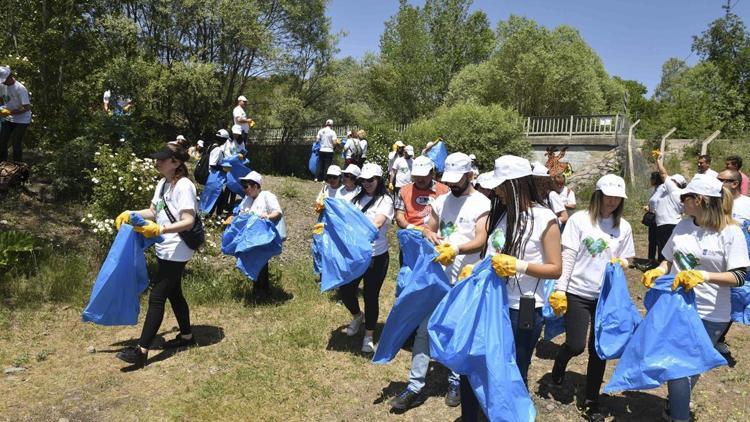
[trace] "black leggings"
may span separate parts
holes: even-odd
[[[661,225],[656,227],[656,236],[658,251],[659,249],[658,255],[659,261],[664,261],[665,259],[662,252],[673,232],[675,225],[671,224]]]
[[[180,329],[180,334],[185,335],[191,334],[191,329],[188,305],[182,293],[181,284],[182,274],[187,262],[180,262],[158,259],[158,268],[157,275],[152,281],[148,308],[140,339],[138,343],[143,348],[150,348],[163,319],[166,300],[169,300]]]
[[[563,374],[570,359],[583,353],[586,342],[586,336],[588,331],[588,363],[586,377],[585,400],[597,403],[600,389],[606,366],[606,361],[599,358],[596,352],[594,329],[595,313],[598,300],[586,299],[570,293],[566,293],[568,306],[565,316],[566,340],[559,351],[554,363],[553,374],[559,375]]]
[[[316,178],[321,181],[324,180],[329,166],[332,164],[333,160],[334,152],[319,152],[319,157],[318,166],[316,174]]]
[[[266,292],[270,290],[269,277],[269,268],[268,263],[260,270],[257,281],[255,279],[254,289],[261,291],[267,291]]]
[[[655,261],[659,255],[660,251],[658,244],[657,227],[654,223],[648,226],[648,260]]]
[[[0,161],[7,161],[9,145],[13,145],[13,162],[22,162],[22,145],[24,136],[29,124],[16,123],[5,121],[3,121],[0,126]]]
[[[389,253],[386,252],[380,255],[374,256],[370,265],[363,276],[339,288],[339,295],[342,301],[352,315],[357,315],[361,312],[357,295],[360,280],[364,279],[364,288],[363,293],[365,313],[365,326],[366,330],[375,330],[379,315],[379,294],[388,269],[389,259]]]

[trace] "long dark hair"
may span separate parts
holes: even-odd
[[[178,143],[168,143],[166,146],[174,152],[174,159],[181,162],[179,166],[175,170],[173,181],[178,181],[182,177],[189,177],[189,171],[185,163],[189,160],[189,155],[185,149]]]
[[[374,176],[377,180],[377,185],[371,200],[362,210],[363,214],[365,212],[379,200],[388,193],[385,188],[382,177],[378,176]],[[361,199],[363,197],[368,195],[363,186],[360,192],[350,201],[354,204],[357,205]]]
[[[549,203],[549,195],[554,189],[555,193],[557,191],[553,183],[553,178],[548,176],[531,176],[534,185],[539,196],[543,200],[540,204],[544,205],[548,207],[552,204]]]
[[[523,254],[530,237],[529,234],[533,231],[534,219],[522,218],[523,213],[530,212],[535,203],[548,208],[546,201],[541,197],[539,188],[535,184],[535,179],[532,175],[505,181],[500,187],[503,191],[505,202],[504,206],[498,197],[493,200],[488,221],[487,233],[491,232],[503,216],[507,216],[506,223],[505,243],[501,253],[521,258]],[[485,245],[482,256],[486,254],[487,245]]]

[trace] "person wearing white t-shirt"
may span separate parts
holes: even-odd
[[[565,313],[566,339],[555,360],[552,372],[552,381],[561,386],[569,360],[583,353],[588,331],[588,362],[585,387],[584,405],[589,421],[605,421],[599,407],[599,393],[607,362],[599,358],[595,348],[594,319],[606,266],[609,262],[616,262],[624,267],[628,267],[628,260],[635,256],[632,230],[630,224],[622,217],[626,195],[625,181],[619,176],[608,174],[598,180],[587,211],[579,211],[570,218],[562,235],[563,257],[563,270],[549,301],[556,314]]]
[[[718,173],[714,170],[710,168],[711,162],[711,156],[707,154],[702,154],[704,155],[699,155],[697,162],[697,171],[696,175],[701,174],[706,175],[712,177],[717,177]]]
[[[324,200],[327,198],[335,198],[337,195],[342,182],[342,171],[340,167],[336,165],[332,165],[328,167],[325,177],[325,183],[321,189],[321,190],[316,198],[314,208],[317,213],[321,213],[324,208]]]
[[[276,224],[282,219],[282,210],[276,195],[268,191],[262,189],[262,177],[257,171],[252,171],[239,179],[244,191],[245,196],[239,205],[239,213],[253,213],[263,219],[267,219]],[[266,263],[259,273],[258,278],[254,284],[254,291],[263,294],[267,294],[270,289],[268,267],[268,263]]]
[[[568,213],[562,198],[555,189],[553,179],[549,174],[549,170],[539,162],[532,168],[532,173],[534,184],[537,188],[541,196],[545,201],[544,205],[548,206],[556,216],[560,224],[563,229],[569,217]]]
[[[363,150],[360,139],[358,139],[357,132],[350,132],[344,145],[344,151],[345,165],[347,166],[351,164],[361,165],[363,154]]]
[[[361,350],[366,353],[372,353],[375,347],[373,337],[379,315],[379,294],[388,269],[389,258],[387,228],[394,215],[393,199],[387,194],[384,184],[382,168],[378,164],[366,163],[361,170],[362,189],[352,200],[353,204],[361,210],[378,231],[377,236],[373,243],[373,255],[371,264],[361,277],[339,288],[339,294],[343,303],[350,312],[353,318],[346,330],[347,336],[354,336],[360,331],[361,325],[365,324],[365,331]],[[357,293],[360,281],[363,281],[364,314],[360,308]]]
[[[389,182],[388,190],[393,192],[394,188],[391,180],[391,176],[393,169],[394,164],[397,158],[402,157],[405,153],[405,149],[406,145],[400,140],[395,142],[392,146],[392,151],[388,155],[388,166],[387,171],[389,178],[388,182]]]
[[[368,142],[366,138],[367,134],[365,130],[360,129],[357,133],[358,138],[362,149],[362,155],[359,163],[355,163],[361,168],[368,157]]]
[[[685,216],[676,226],[663,252],[665,259],[658,267],[643,273],[642,282],[648,288],[653,286],[654,280],[668,272],[675,275],[673,288],[681,287],[686,291],[694,291],[696,309],[714,346],[730,321],[731,303],[730,288],[743,286],[750,260],[744,234],[730,214],[732,195],[717,178],[705,174],[695,176],[681,193]],[[673,420],[690,420],[689,408],[691,392],[697,381],[697,376],[668,381],[668,416]]]
[[[390,182],[394,187],[393,192],[396,197],[401,187],[405,186],[411,182],[411,172],[414,152],[413,147],[411,145],[404,147],[404,154],[394,160],[390,175]]]
[[[542,310],[544,303],[544,279],[558,279],[562,269],[561,257],[560,230],[555,214],[546,206],[533,182],[531,165],[525,158],[509,155],[496,159],[492,178],[484,183],[493,190],[500,203],[494,203],[489,218],[489,222],[492,232],[487,243],[486,255],[491,256],[496,274],[507,279],[509,311],[516,351],[516,364],[525,383],[533,352],[542,330],[543,322]],[[520,326],[518,321],[522,306],[533,306],[534,321],[528,330]],[[526,305],[522,304],[522,297],[534,298]]]
[[[337,191],[335,197],[351,202],[354,197],[362,190],[358,183],[358,179],[361,174],[360,168],[354,164],[349,164],[342,172],[341,185]]]
[[[253,120],[247,117],[245,109],[247,105],[247,98],[241,94],[237,99],[237,106],[233,110],[233,125],[239,125],[241,129],[240,137],[241,141],[240,143],[244,145],[247,143],[249,128],[255,124]]]
[[[332,164],[334,152],[334,148],[338,142],[338,140],[335,132],[332,128],[333,120],[329,119],[325,121],[325,126],[318,131],[316,138],[316,142],[320,144],[318,166],[316,173],[316,180],[322,180],[329,166]]]
[[[657,190],[661,195],[655,199],[655,212],[656,236],[657,248],[659,251],[658,260],[663,262],[664,258],[662,252],[676,225],[682,219],[682,204],[680,200],[680,190],[686,186],[686,180],[681,174],[669,175],[663,163],[663,158],[661,154],[657,152],[656,157],[656,167],[664,181],[663,185]]]
[[[139,211],[125,211],[116,218],[116,226],[119,230],[122,223],[130,223],[131,213],[137,213],[146,220],[146,224],[133,229],[148,238],[161,235],[164,240],[155,244],[158,267],[156,276],[151,279],[151,288],[148,308],[140,338],[135,348],[127,349],[118,353],[118,358],[138,368],[145,366],[149,350],[162,322],[166,300],[169,300],[181,333],[176,338],[165,343],[164,347],[179,347],[195,344],[191,329],[188,305],[182,293],[181,282],[183,271],[194,252],[180,236],[179,233],[191,229],[195,225],[198,205],[195,187],[188,177],[188,171],[185,164],[189,159],[187,152],[178,146],[169,144],[150,157],[155,159],[158,172],[164,177],[157,185],[150,207]],[[174,216],[177,221],[172,222],[166,210]]]
[[[30,100],[28,91],[25,86],[16,80],[9,67],[4,66],[0,66],[0,96],[0,118],[4,118],[0,127],[0,161],[7,161],[8,155],[8,148],[12,143],[13,149],[13,162],[22,162],[22,150],[23,138],[32,118]]]
[[[431,216],[422,232],[425,238],[436,245],[437,256],[434,260],[445,267],[445,271],[451,284],[456,284],[465,266],[478,262],[487,240],[487,220],[491,205],[489,199],[474,189],[471,183],[473,176],[470,158],[466,154],[458,152],[450,154],[446,159],[444,171],[440,181],[449,188],[451,192],[436,198],[432,205]],[[452,377],[445,403],[450,406],[456,406],[461,403],[459,381]]]
[[[574,193],[566,184],[566,178],[564,174],[559,172],[552,176],[552,180],[555,192],[559,194],[561,200],[567,211],[572,212],[577,207],[576,198]]]

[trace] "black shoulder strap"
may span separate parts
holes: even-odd
[[[168,203],[164,199],[164,195],[167,183],[169,183],[167,179],[165,177],[161,190],[160,195],[160,199],[164,201],[164,209],[167,215],[170,222],[174,224],[176,222],[176,218],[174,216],[170,211]]]

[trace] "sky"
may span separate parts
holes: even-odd
[[[713,20],[722,16],[725,12],[721,7],[727,0],[496,0],[474,0],[471,10],[482,10],[488,15],[493,31],[499,20],[505,20],[512,14],[525,16],[550,29],[563,24],[577,28],[584,40],[598,53],[610,75],[639,81],[649,89],[649,96],[660,81],[662,64],[671,57],[686,59],[690,65],[698,60],[691,52],[692,36],[701,34]],[[333,32],[345,32],[338,45],[340,58],[349,56],[360,58],[367,52],[377,53],[385,21],[398,11],[398,0],[330,0],[326,14],[331,18]],[[746,25],[750,26],[750,0],[732,0],[733,12],[742,18]],[[413,5],[423,5],[425,0],[408,0]]]

